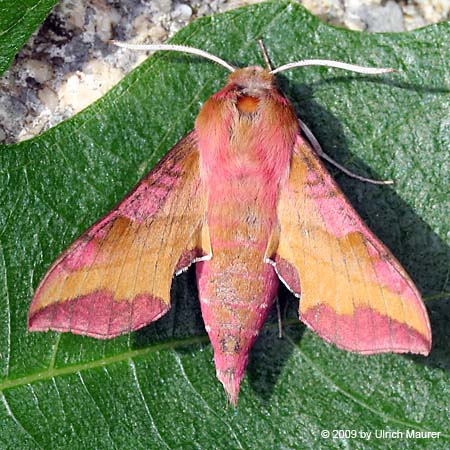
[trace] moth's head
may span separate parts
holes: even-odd
[[[228,84],[231,84],[241,88],[245,93],[250,95],[253,93],[263,90],[267,90],[273,88],[275,82],[274,77],[269,70],[258,66],[252,66],[240,69],[237,69],[228,76]]]

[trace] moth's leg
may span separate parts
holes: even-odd
[[[317,155],[324,159],[347,175],[358,180],[374,184],[383,185],[394,184],[393,180],[376,180],[360,176],[350,171],[338,163],[324,152],[315,136],[305,123],[298,118],[299,125],[304,134],[313,148]]]
[[[282,328],[282,320],[281,315],[280,304],[278,296],[275,299],[276,307],[277,311],[278,323],[278,337],[281,339],[283,337]]]

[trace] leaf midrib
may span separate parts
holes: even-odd
[[[0,392],[7,389],[11,389],[30,384],[38,381],[42,381],[56,377],[76,373],[82,371],[98,368],[146,355],[150,353],[168,349],[173,349],[178,347],[208,343],[208,336],[204,335],[181,339],[173,340],[153,345],[143,348],[134,350],[130,350],[111,356],[102,358],[89,362],[84,362],[59,368],[53,367],[55,355],[53,351],[52,361],[46,370],[37,372],[18,378],[5,380],[0,383]]]

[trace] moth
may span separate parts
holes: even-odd
[[[299,299],[299,319],[326,341],[348,351],[364,354],[387,352],[428,354],[432,345],[429,318],[417,288],[396,259],[365,225],[325,168],[320,156],[338,165],[324,154],[311,132],[297,117],[291,104],[276,85],[275,74],[295,67],[317,65],[346,69],[368,74],[386,73],[393,70],[368,68],[327,60],[308,60],[287,64],[272,71],[266,56],[267,68],[256,66],[237,69],[216,56],[194,48],[172,45],[133,45],[117,43],[125,48],[182,51],[211,59],[231,71],[225,87],[210,97],[202,107],[194,126],[116,207],[79,237],[52,265],[36,290],[29,310],[28,327],[30,331],[56,330],[107,339],[136,330],[163,316],[170,309],[170,290],[173,277],[194,263],[203,320],[213,348],[216,371],[232,403],[236,404],[250,349],[260,331],[277,294],[280,281]]]

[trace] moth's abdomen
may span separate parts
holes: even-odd
[[[278,280],[272,266],[263,263],[263,254],[258,251],[254,251],[249,248],[216,249],[212,260],[197,264],[197,279],[203,319],[214,350],[214,357],[218,377],[229,394],[232,402],[236,401],[240,383],[247,365],[249,352],[263,325],[275,297],[278,285]]]
[[[278,279],[272,266],[264,262],[264,255],[272,226],[272,222],[267,214],[258,207],[258,201],[252,203],[235,201],[229,197],[216,202],[208,212],[208,222],[212,251],[212,259],[197,264],[197,279],[203,319],[214,350],[214,357],[218,377],[229,394],[232,402],[236,401],[240,383],[247,365],[249,352],[267,316],[277,291]]]

